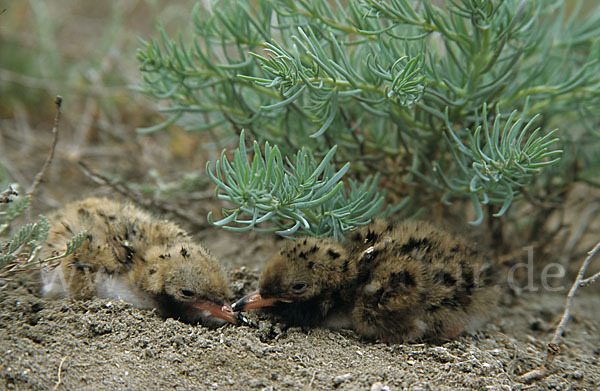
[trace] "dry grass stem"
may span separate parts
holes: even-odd
[[[58,388],[62,381],[61,380],[61,375],[62,367],[67,357],[65,356],[61,361],[59,365],[57,378],[58,376],[57,382],[53,388],[53,391],[54,391]]]
[[[58,132],[61,114],[62,97],[57,95],[55,99],[56,113],[54,121],[54,125],[52,129],[53,138],[50,150],[46,160],[42,168],[35,177],[32,184],[27,192],[28,196],[32,198],[35,191],[39,185],[52,161],[54,157],[55,152],[58,138]]]
[[[593,258],[600,249],[600,240],[588,253],[588,255],[579,270],[576,278],[571,288],[567,297],[564,311],[560,321],[556,328],[551,340],[548,344],[544,364],[532,370],[525,373],[518,377],[519,382],[528,383],[542,379],[550,374],[551,364],[560,352],[559,339],[562,335],[569,319],[574,296],[580,286],[588,285],[596,281],[600,276],[600,271],[589,278],[584,278],[585,273]]]
[[[586,286],[592,283],[593,283],[600,278],[600,272],[598,272],[590,277],[585,279],[580,282],[580,286]]]
[[[582,284],[585,281],[594,282],[598,277],[598,273],[595,275],[587,279],[584,278],[585,273],[592,259],[600,249],[600,240],[588,253],[587,257],[580,268],[575,281],[572,286],[567,297],[564,311],[561,320],[556,329],[550,342],[550,344],[557,344],[558,340],[563,333],[569,318],[573,298],[577,290]]]
[[[88,167],[84,162],[80,161],[79,166],[82,172],[95,183],[108,186],[137,204],[147,209],[157,209],[163,212],[172,214],[190,223],[199,231],[207,228],[207,224],[205,220],[187,211],[167,204],[159,203],[155,201],[144,198],[142,194],[128,186],[119,180],[112,180]]]

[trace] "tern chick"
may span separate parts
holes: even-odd
[[[46,243],[40,252],[40,259],[47,259],[62,252],[75,233],[88,231],[87,240],[73,253],[60,260],[58,264],[47,264],[42,272],[42,290],[45,297],[52,298],[68,297],[83,299],[94,296],[124,300],[140,308],[155,308],[161,316],[177,318],[188,323],[202,323],[209,326],[216,326],[225,322],[237,323],[238,318],[227,302],[229,291],[227,281],[218,261],[200,245],[195,243],[188,234],[172,222],[157,219],[130,204],[124,204],[108,199],[91,198],[71,203],[50,216],[50,230]]]
[[[380,220],[350,235],[349,241],[340,244],[329,239],[306,238],[287,244],[266,266],[259,281],[259,289],[234,304],[233,309],[237,311],[265,307],[269,307],[290,325],[338,327],[352,328],[362,335],[391,343],[421,340],[443,340],[451,338],[464,331],[471,331],[486,320],[494,309],[498,294],[497,279],[495,269],[482,254],[461,239],[424,222],[405,222],[395,227]]]

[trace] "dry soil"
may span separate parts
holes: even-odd
[[[597,390],[600,384],[598,361],[600,353],[599,335],[600,301],[595,290],[581,289],[558,357],[554,360],[547,375],[530,383],[520,381],[519,376],[541,365],[554,325],[562,312],[566,290],[554,293],[542,290],[517,296],[507,290],[503,296],[501,309],[485,327],[474,335],[464,335],[441,345],[419,344],[389,345],[365,341],[349,330],[287,328],[262,314],[250,314],[250,326],[236,327],[230,325],[215,329],[186,324],[173,319],[163,319],[150,311],[140,310],[122,302],[98,299],[87,301],[48,301],[39,297],[37,284],[32,276],[22,275],[6,284],[0,292],[0,386],[9,389],[59,390],[140,389],[322,390]],[[233,235],[210,230],[204,239],[229,268],[232,290],[237,298],[255,288],[260,266],[277,245],[276,241],[252,235]]]

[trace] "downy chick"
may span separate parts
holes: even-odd
[[[289,243],[271,259],[261,274],[259,282],[259,289],[234,304],[238,311],[273,306],[272,310],[290,325],[307,326],[323,325],[333,327],[349,327],[347,313],[351,308],[356,288],[357,271],[356,263],[351,260],[347,251],[342,245],[333,241],[313,238],[304,238]]]
[[[341,245],[329,239],[303,239],[289,244],[267,264],[260,278],[258,290],[234,304],[235,311],[270,306],[291,325],[321,325],[329,327],[349,327],[366,337],[379,339],[391,343],[420,340],[440,340],[452,338],[464,330],[470,331],[485,320],[493,310],[498,295],[494,268],[477,252],[460,239],[424,222],[405,222],[396,227],[379,220],[351,235],[350,240]]]
[[[42,273],[43,296],[50,298],[69,297],[83,299],[94,296],[124,300],[140,308],[156,308],[161,316],[177,318],[190,323],[200,322],[209,326],[216,326],[225,322],[237,323],[237,316],[226,302],[229,292],[227,281],[218,261],[201,246],[193,242],[187,233],[171,222],[155,219],[149,214],[129,204],[124,204],[108,199],[91,198],[69,204],[49,217],[51,227],[47,241],[40,253],[40,258],[45,259],[63,252],[73,235],[84,230],[88,231],[88,238],[74,253],[60,260],[58,264],[46,265]]]

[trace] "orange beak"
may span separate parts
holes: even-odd
[[[234,312],[231,306],[227,304],[220,306],[214,303],[207,301],[199,301],[191,306],[197,309],[208,311],[213,317],[221,319],[234,324],[238,324],[238,313]]]
[[[278,302],[292,302],[291,300],[282,298],[263,298],[258,290],[244,297],[232,305],[232,309],[235,311],[242,311],[254,309],[271,306]]]

